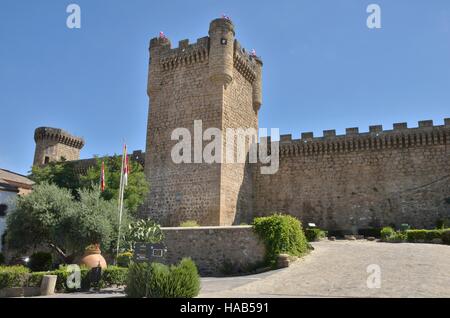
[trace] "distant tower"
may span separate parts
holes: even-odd
[[[60,161],[64,159],[68,161],[78,160],[80,156],[80,151],[84,144],[84,140],[79,137],[73,136],[61,129],[46,127],[40,127],[35,130],[34,139],[36,143],[35,153],[33,165],[39,165],[46,164],[50,162]]]
[[[188,40],[180,41],[177,48],[172,48],[169,39],[161,36],[150,41],[150,58],[148,78],[148,93],[150,100],[147,135],[145,171],[150,184],[150,194],[143,213],[164,225],[178,226],[183,221],[194,220],[203,225],[229,225],[247,221],[241,216],[252,213],[252,178],[246,163],[229,164],[219,163],[188,163],[174,164],[171,158],[171,150],[178,141],[171,140],[171,134],[175,128],[187,128],[194,137],[194,121],[201,120],[203,132],[209,128],[217,128],[224,132],[229,128],[258,129],[258,112],[261,105],[261,77],[262,61],[257,57],[247,53],[235,38],[234,24],[228,19],[222,18],[211,21],[209,29],[209,36],[201,38],[191,45]],[[222,146],[226,143],[225,136],[222,136]],[[209,142],[203,141],[203,147]]]

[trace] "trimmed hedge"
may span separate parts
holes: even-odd
[[[56,290],[59,292],[72,292],[76,289],[70,289],[67,285],[67,279],[71,273],[68,272],[66,266],[61,267],[57,270],[51,271],[34,272],[30,273],[28,268],[21,266],[0,266],[0,289],[7,287],[40,287],[44,275],[57,275]],[[98,286],[101,288],[124,285],[126,284],[128,273],[128,269],[115,266],[111,266],[102,271],[101,279]],[[90,288],[89,273],[90,271],[86,268],[80,267],[81,283],[81,289],[84,290]]]
[[[21,287],[26,286],[28,279],[29,269],[23,266],[19,265],[20,266],[0,266],[0,289],[6,288],[17,287]]]
[[[285,253],[294,256],[301,256],[305,254],[309,251],[310,247],[303,231],[301,222],[297,219],[291,216],[278,214],[272,216],[255,218],[253,222],[253,227],[255,231],[263,240],[266,246],[266,260],[271,266],[275,266],[278,255]]]
[[[128,268],[116,266],[109,266],[104,270],[102,271],[102,275],[100,283],[100,285],[102,288],[114,286],[121,286],[126,285],[128,273]]]
[[[126,291],[127,297],[136,298],[141,298],[145,297],[152,298],[191,298],[198,295],[200,288],[200,278],[195,264],[190,258],[185,258],[177,265],[173,265],[169,266],[158,263],[132,263],[129,269]]]
[[[444,244],[450,244],[450,229],[443,229],[439,230],[410,230],[406,231],[407,241],[410,242],[430,242],[434,240],[435,239],[441,239]]]

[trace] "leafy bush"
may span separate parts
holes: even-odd
[[[52,269],[52,267],[53,259],[51,254],[46,252],[36,252],[30,256],[28,266],[32,272],[48,271]]]
[[[123,252],[125,253],[120,253],[117,257],[117,265],[121,267],[129,267],[129,265],[133,258],[133,253],[131,252]]]
[[[304,230],[305,235],[308,241],[311,242],[317,241],[327,236],[327,232],[322,230],[318,228],[308,228]]]
[[[444,230],[442,234],[442,240],[444,244],[450,245],[450,229],[446,229],[448,230]]]
[[[200,288],[200,280],[195,263],[190,259],[184,259],[177,265],[168,266],[157,263],[132,263],[129,270],[127,284],[125,291],[128,297],[139,298],[145,297],[158,298],[190,298],[198,295]]]
[[[198,222],[193,220],[190,220],[180,223],[180,227],[197,227],[201,226],[197,223]]]
[[[0,289],[6,288],[17,287],[24,287],[27,283],[29,273],[29,269],[23,266],[0,266]]]
[[[5,258],[3,254],[1,252],[0,255],[0,265],[6,264],[5,263]]]
[[[303,232],[301,222],[297,219],[291,216],[278,214],[272,216],[255,218],[253,224],[254,229],[258,235],[262,238],[266,246],[266,259],[269,264],[275,266],[278,255],[281,254],[286,253],[293,256],[301,256],[307,253],[309,249],[309,245]]]
[[[121,286],[126,285],[127,278],[128,272],[128,268],[121,267],[117,266],[108,266],[107,268],[102,271],[101,282],[100,280],[100,285],[102,288],[106,287],[110,287],[115,285],[117,286]]]
[[[408,242],[415,242],[422,241],[426,241],[427,235],[427,230],[410,230],[406,232]]]
[[[384,227],[381,229],[380,236],[382,241],[388,241],[391,237],[395,236],[395,230],[391,227]]]
[[[51,275],[51,272],[32,272],[31,274],[30,272],[28,279],[27,286],[32,287],[40,287],[41,285],[42,280],[45,274],[46,275]]]
[[[404,242],[407,240],[407,236],[405,232],[399,231],[395,232],[394,231],[393,235],[388,238],[387,237],[387,242],[396,243]]]

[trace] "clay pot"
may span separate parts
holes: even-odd
[[[101,255],[101,251],[98,245],[92,245],[87,248],[86,249],[84,254],[80,261],[80,265],[84,265],[90,269],[93,268],[100,266],[103,269],[107,268],[107,264],[105,258]]]

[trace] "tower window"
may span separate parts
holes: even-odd
[[[228,44],[227,43],[227,39],[226,38],[222,38],[221,40],[221,44],[224,45]]]
[[[45,156],[44,160],[44,164],[48,164],[50,160],[51,159],[47,156]]]

